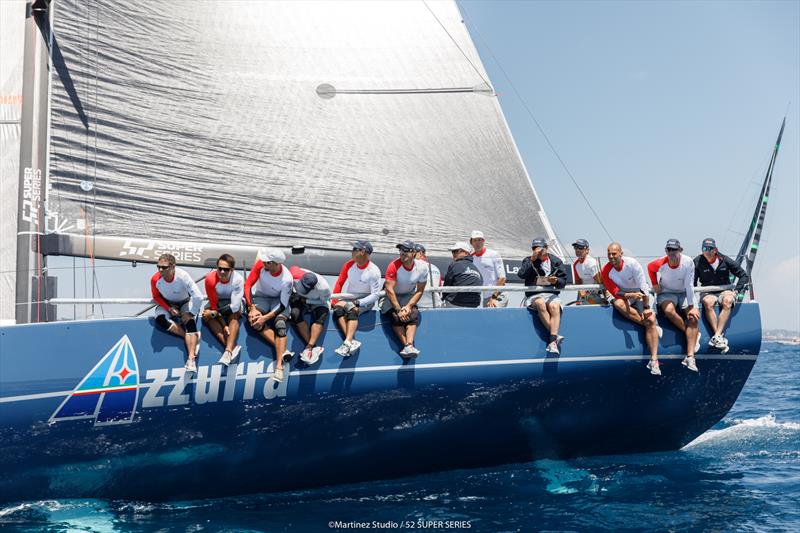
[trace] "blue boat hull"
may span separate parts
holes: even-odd
[[[250,331],[242,330],[240,363],[227,369],[216,363],[222,347],[204,330],[197,377],[185,376],[183,342],[155,330],[150,319],[125,319],[0,327],[0,501],[62,497],[131,498],[153,500],[197,498],[251,492],[279,491],[553,457],[657,451],[680,448],[720,420],[733,405],[754,364],[760,348],[761,328],[757,303],[737,305],[727,334],[732,350],[724,356],[704,345],[698,356],[699,375],[679,365],[686,348],[680,335],[666,323],[660,348],[663,376],[655,377],[646,372],[642,332],[604,307],[567,307],[561,331],[567,337],[559,357],[545,356],[545,336],[537,318],[525,309],[425,310],[417,343],[423,354],[414,362],[401,361],[390,329],[375,313],[364,315],[357,337],[364,343],[359,354],[343,359],[333,352],[342,339],[333,328],[324,334],[325,353],[320,363],[310,368],[294,359],[288,380],[277,384],[272,378],[273,350]],[[298,353],[303,345],[293,337],[289,345]]]

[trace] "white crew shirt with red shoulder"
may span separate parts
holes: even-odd
[[[247,303],[251,305],[251,296],[261,296],[279,299],[280,302],[266,312],[277,311],[282,304],[287,311],[289,308],[289,299],[293,285],[293,278],[289,269],[282,265],[279,271],[275,274],[270,273],[265,267],[261,260],[257,260],[250,272],[245,283],[244,294]]]
[[[381,287],[381,273],[379,267],[373,263],[369,262],[361,268],[353,258],[344,264],[335,284],[334,289],[334,293],[340,293],[344,292],[352,294],[357,297],[356,301],[360,307],[367,309],[371,309],[378,300]]]
[[[399,258],[388,265],[386,273],[385,279],[395,281],[394,294],[412,294],[416,291],[417,283],[427,283],[429,266],[426,262],[415,259],[410,269],[407,269]]]
[[[593,257],[588,255],[582,259],[577,259],[573,264],[573,276],[575,283],[586,284],[595,284],[594,276],[600,272],[597,260]]]
[[[313,307],[321,306],[330,307],[329,302],[332,292],[328,281],[321,275],[314,273],[317,279],[317,283],[314,288],[307,292],[300,282],[304,274],[313,272],[295,265],[290,269],[294,282],[294,288],[296,293],[304,298],[308,306]]]
[[[502,278],[506,278],[505,267],[502,259],[499,253],[494,250],[485,247],[479,252],[472,253],[473,259],[473,263],[481,273],[483,278],[483,285],[490,286],[496,285],[498,279]],[[488,291],[483,291],[483,299],[490,297],[495,292],[490,290]]]
[[[621,290],[641,290],[646,294],[650,292],[651,288],[648,282],[643,269],[639,262],[635,258],[629,257],[623,257],[620,268],[615,268],[610,262],[605,265],[601,272],[604,284],[607,290],[617,299],[623,298],[623,295],[618,292]]]
[[[694,263],[692,259],[685,255],[681,254],[679,263],[675,266],[670,265],[667,256],[662,257],[653,261],[648,264],[648,273],[652,284],[660,284],[662,292],[675,293],[686,293],[687,305],[692,306],[695,304],[693,287],[694,279]]]
[[[151,294],[156,303],[166,310],[170,310],[170,302],[178,303],[190,298],[190,312],[196,314],[199,312],[203,297],[197,285],[188,273],[184,270],[176,267],[174,273],[172,280],[168,281],[162,276],[161,272],[155,273],[151,278]]]
[[[220,277],[218,271],[214,270],[206,275],[204,282],[207,296],[209,301],[209,308],[213,310],[217,310],[219,306],[219,299],[230,299],[230,312],[235,313],[241,311],[242,307],[242,301],[244,294],[244,279],[240,273],[233,271],[228,281],[224,282]]]

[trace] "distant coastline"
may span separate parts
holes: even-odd
[[[796,345],[800,345],[800,332],[781,329],[776,329],[770,330],[764,329],[762,335],[762,340],[766,342],[776,342],[781,344]]]

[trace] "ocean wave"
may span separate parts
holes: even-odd
[[[707,431],[685,446],[684,450],[691,449],[707,445],[711,445],[739,440],[750,439],[760,436],[768,438],[775,436],[783,436],[792,435],[800,432],[800,423],[792,422],[777,422],[774,414],[770,414],[753,419],[734,419],[729,427]]]

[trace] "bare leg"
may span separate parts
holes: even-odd
[[[196,359],[196,348],[199,341],[199,333],[187,333],[184,337],[185,344],[187,348],[187,351],[189,359]]]
[[[417,325],[412,324],[406,326],[405,334],[406,338],[407,344],[414,344],[415,336],[417,328]]]
[[[340,316],[336,321],[337,325],[342,333],[343,335],[347,336],[347,322],[344,316]],[[346,302],[340,301],[334,306],[336,307],[343,308],[346,304]]]
[[[533,304],[537,312],[539,318],[541,322],[548,331],[551,331],[551,318],[549,313],[548,313],[546,305],[543,299],[540,298],[534,301]]]
[[[722,296],[722,301],[720,305],[721,309],[720,311],[718,325],[714,330],[716,335],[721,335],[724,331],[730,316],[734,301],[733,293],[727,293],[727,290]]]
[[[237,312],[232,314],[228,321],[228,327],[229,333],[226,340],[226,348],[228,351],[232,351],[236,345],[238,341],[239,328],[240,328],[239,320],[241,316],[241,314]]]
[[[637,324],[642,325],[645,329],[645,339],[649,349],[652,360],[657,360],[658,340],[658,335],[657,324],[654,313],[648,313],[647,318],[640,315],[637,310],[629,305],[622,299],[615,299],[613,303],[614,308],[622,315],[629,320]]]
[[[358,326],[358,320],[352,320],[346,321],[345,338],[345,342],[351,342],[353,339]]]
[[[396,336],[404,346],[407,344],[406,333],[406,328],[402,325],[393,325],[392,327]]]
[[[171,322],[167,332],[172,334],[178,337],[183,338],[185,337],[186,333],[182,326],[174,322]]]
[[[681,332],[686,333],[686,325],[682,317],[679,315],[673,302],[669,301],[663,301],[659,306],[661,310],[673,325],[678,328]]]
[[[715,297],[710,295],[705,295],[702,300],[702,304],[704,308],[705,313],[705,317],[711,329],[714,333],[714,335],[718,335],[718,322],[714,306]]]
[[[697,319],[692,315],[687,315],[686,322],[687,355],[689,357],[693,357],[695,354],[695,348],[698,338],[699,329]]]
[[[323,324],[313,323],[310,329],[310,335],[307,343],[315,346],[323,330]]]
[[[276,339],[275,344],[276,360],[277,368],[279,369],[283,367],[283,359],[282,355],[286,350],[287,341],[287,337],[278,337],[276,334],[275,339]]]
[[[265,325],[263,329],[261,330],[260,334],[269,344],[277,349],[276,344],[276,337],[275,333],[272,329]]]
[[[550,327],[549,329],[550,335],[557,335],[560,327],[561,310],[559,302],[551,302],[547,304],[547,308],[549,312],[550,320]]]
[[[310,344],[310,339],[309,326],[305,320],[302,320],[296,324],[295,323],[295,328],[298,333],[307,345]]]
[[[226,340],[224,330],[222,325],[218,319],[211,316],[210,310],[203,310],[202,319],[203,321],[211,331],[214,336],[222,345],[226,345]]]

